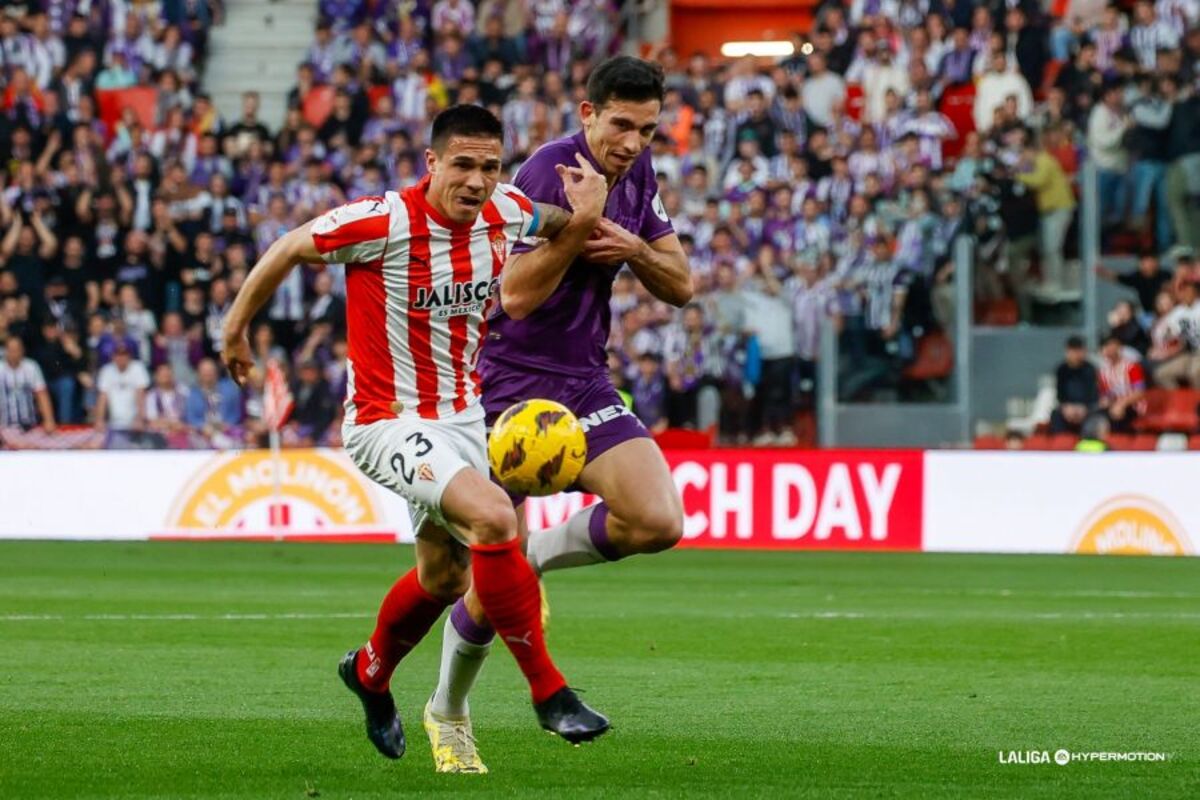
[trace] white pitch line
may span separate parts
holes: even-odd
[[[50,614],[22,614],[0,615],[0,621],[9,622],[34,621],[261,621],[296,620],[355,619],[374,618],[375,614],[357,612],[349,613],[319,613],[291,612],[274,614],[260,613],[230,613],[215,615],[189,614],[185,613],[167,614],[90,614],[74,616]]]
[[[1084,611],[1060,612],[1011,612],[989,613],[919,612],[809,611],[791,612],[734,613],[691,611],[685,613],[689,616],[705,616],[720,619],[789,619],[834,620],[937,620],[960,619],[1001,620],[1200,620],[1200,613],[1178,612],[1106,612]],[[69,622],[86,621],[109,622],[152,621],[199,621],[203,622],[362,619],[374,618],[376,614],[360,612],[325,613],[289,612],[285,613],[230,613],[211,615],[183,613],[163,614],[134,613],[130,614],[89,614],[76,616],[55,614],[14,614],[0,615],[0,622]],[[643,616],[656,616],[654,611],[646,611]],[[614,619],[632,615],[611,615]],[[673,610],[669,614],[676,617],[680,612]]]
[[[742,619],[769,617],[780,619],[853,620],[952,620],[1060,620],[1064,621],[1081,620],[1200,620],[1200,613],[1176,612],[1027,612],[987,613],[919,612],[914,613],[874,612],[848,612],[825,611],[821,612],[778,612],[771,614],[716,614],[711,616]]]
[[[1044,591],[1033,589],[967,589],[911,587],[895,587],[892,591],[926,595],[955,595],[1017,597],[1086,598],[1157,599],[1200,599],[1200,594],[1185,592],[1163,592],[1132,590],[1056,590]]]

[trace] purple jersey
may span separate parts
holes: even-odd
[[[481,365],[542,371],[578,377],[607,376],[606,348],[611,322],[610,300],[613,280],[620,266],[599,266],[580,259],[571,264],[558,287],[537,310],[522,320],[513,320],[499,308],[490,320],[489,334],[482,352]],[[624,176],[610,188],[604,216],[650,243],[674,232],[660,198],[649,151],[645,150]],[[531,200],[570,209],[555,165],[577,165],[575,153],[582,153],[597,170],[601,170],[587,146],[582,132],[550,142],[537,150],[521,168],[513,181]],[[518,243],[513,253],[527,252],[533,248]]]

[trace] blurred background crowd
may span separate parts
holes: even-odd
[[[1200,387],[1200,320],[1193,253],[1200,237],[1200,0],[1135,1],[831,0],[820,7],[811,31],[794,35],[792,55],[774,59],[677,52],[663,45],[643,54],[663,65],[668,91],[651,151],[665,206],[691,258],[696,300],[680,311],[653,300],[630,274],[614,284],[610,371],[648,427],[707,429],[726,443],[796,444],[797,420],[811,416],[821,332],[838,330],[845,365],[837,390],[845,399],[937,399],[951,367],[913,372],[955,337],[954,242],[970,233],[976,258],[974,313],[995,324],[1031,323],[1078,299],[1083,268],[1135,288],[1139,301],[1115,307],[1107,320],[1122,359],[1145,364],[1141,380]],[[9,447],[36,446],[45,439],[76,446],[201,447],[260,443],[264,436],[261,370],[247,393],[240,393],[219,368],[221,318],[260,253],[288,229],[346,200],[412,185],[422,177],[428,123],[448,103],[483,103],[505,122],[508,177],[542,143],[577,129],[576,109],[592,64],[621,50],[620,3],[610,0],[319,0],[320,18],[281,119],[261,119],[257,94],[245,94],[240,117],[224,120],[204,90],[207,37],[225,10],[214,0],[31,0],[5,3],[0,19],[0,152],[5,170],[0,206],[0,436]],[[313,267],[291,275],[254,329],[252,344],[261,366],[277,358],[292,381],[297,406],[283,437],[287,444],[337,443],[346,368],[343,272]],[[1078,172],[1087,159],[1097,166],[1105,250],[1140,254],[1138,270],[1125,275],[1078,259]],[[152,87],[152,121],[130,109],[104,118],[106,92]],[[1058,414],[1053,425],[1077,428],[1101,406],[1102,386],[1094,373],[1086,413]],[[1137,398],[1121,403],[1121,416],[1138,411]]]

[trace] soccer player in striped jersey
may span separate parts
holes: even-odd
[[[493,420],[513,403],[530,398],[549,398],[563,403],[580,418],[589,448],[579,487],[603,499],[560,525],[528,535],[526,556],[537,573],[616,560],[633,554],[658,552],[673,547],[682,536],[683,508],[663,455],[639,420],[629,411],[609,379],[606,348],[611,322],[610,299],[615,276],[626,264],[654,296],[681,308],[691,299],[692,285],[687,258],[660,198],[648,147],[657,127],[664,97],[663,75],[657,64],[619,55],[597,66],[589,76],[586,99],[579,108],[583,131],[543,145],[521,168],[513,182],[534,200],[564,207],[569,203],[556,172],[583,159],[606,177],[609,189],[605,211],[594,236],[577,257],[560,248],[518,246],[505,269],[500,298],[480,363],[488,418]],[[457,602],[445,627],[441,678],[425,717],[438,772],[480,771],[482,767],[470,731],[467,695],[491,643],[493,619],[475,600],[475,588],[464,602]]]
[[[348,454],[368,477],[405,497],[413,512],[417,566],[397,581],[382,603],[374,633],[363,647],[346,654],[338,673],[364,705],[368,737],[382,754],[397,759],[405,750],[403,727],[388,686],[395,668],[451,603],[472,585],[484,612],[511,650],[530,685],[536,715],[543,727],[573,742],[589,740],[608,730],[608,720],[579,701],[551,660],[544,641],[537,576],[522,554],[516,515],[508,496],[488,478],[480,378],[475,368],[499,274],[516,240],[530,236],[546,238],[549,250],[568,260],[579,255],[602,213],[607,194],[606,182],[585,159],[556,168],[567,202],[553,206],[532,203],[517,187],[500,184],[502,125],[491,113],[467,104],[448,109],[436,117],[426,157],[429,175],[415,187],[341,205],[282,237],[268,249],[249,276],[225,319],[223,356],[234,378],[243,383],[253,362],[246,332],[251,320],[296,265],[321,261],[347,264],[348,384],[343,438]]]

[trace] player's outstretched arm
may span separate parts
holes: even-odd
[[[222,357],[233,379],[240,385],[244,385],[250,370],[254,365],[247,334],[250,323],[254,317],[268,301],[291,270],[301,263],[321,263],[322,258],[314,243],[311,221],[289,232],[272,244],[255,265],[244,282],[224,320]]]
[[[555,206],[539,203],[538,210],[541,221],[536,235],[548,240],[535,250],[510,257],[505,265],[501,285],[501,306],[507,315],[514,319],[522,319],[538,308],[556,289],[570,265],[579,255],[603,213],[607,197],[607,182],[584,157],[577,154],[578,168],[559,164],[556,169],[563,182],[565,194],[574,211],[569,213]]]
[[[598,236],[586,242],[583,252],[584,258],[603,264],[627,263],[645,286],[655,297],[680,308],[692,299],[693,289],[687,258],[677,235],[669,234],[649,243],[609,219],[601,219],[596,227]]]

